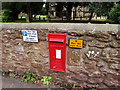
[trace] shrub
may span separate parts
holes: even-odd
[[[2,21],[5,22],[9,22],[13,21],[12,11],[10,10],[5,9],[1,11],[2,13],[1,12],[2,16]]]
[[[115,2],[114,6],[109,13],[109,19],[111,23],[120,23],[120,4],[116,4]]]

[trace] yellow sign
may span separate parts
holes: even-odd
[[[83,40],[77,39],[70,39],[69,42],[69,47],[78,48],[83,48]]]

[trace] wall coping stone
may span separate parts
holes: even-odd
[[[96,24],[86,23],[88,24],[82,23],[0,23],[0,27],[2,24],[2,28],[13,28],[26,29],[24,28],[28,29],[32,29],[30,28],[37,29],[41,29],[56,30],[75,30],[73,31],[83,30],[88,31],[86,30],[93,31],[103,31],[101,32],[111,31],[118,32],[118,28],[119,24],[106,24],[108,23],[104,24]]]

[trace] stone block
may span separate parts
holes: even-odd
[[[110,67],[110,69],[119,70],[120,70],[120,64],[111,64]]]
[[[119,80],[119,76],[114,75],[110,75],[108,74],[105,78],[103,82],[109,87],[118,87],[120,82]]]
[[[93,40],[87,44],[92,47],[102,48],[105,48],[109,46],[109,44],[103,42],[95,41],[97,40]]]
[[[87,42],[92,42],[94,38],[92,37],[87,36],[84,36],[80,37],[80,38]]]
[[[68,48],[68,65],[73,66],[77,66],[75,65],[79,66],[80,64],[80,60],[81,54],[80,49],[76,49]]]
[[[112,41],[112,38],[109,34],[105,33],[97,32],[99,33],[95,33],[95,35],[94,33],[96,40],[103,42],[108,42]]]
[[[119,25],[119,30],[116,34],[116,39],[120,40],[120,27]]]
[[[32,67],[37,68],[42,68],[42,64],[41,63],[33,62],[31,64]]]
[[[99,61],[97,64],[98,67],[103,67],[107,66],[107,63],[104,61]]]
[[[94,84],[98,84],[103,82],[103,78],[95,78],[93,77],[88,79],[88,83]]]
[[[92,61],[88,64],[86,64],[84,65],[86,70],[90,72],[90,73],[98,70],[97,65],[96,67],[96,62],[94,61]]]
[[[88,80],[88,76],[82,73],[81,73],[79,74],[78,74],[73,77],[72,78],[72,79],[77,80],[83,82],[87,81]]]
[[[120,46],[120,44],[116,41],[112,41],[111,43],[110,41],[110,46],[114,48],[119,48]]]
[[[24,52],[24,47],[20,45],[16,46],[15,47],[16,51],[23,52]]]
[[[108,34],[104,32],[105,33],[98,31],[90,31],[86,32],[87,37],[88,36],[95,37],[96,40],[103,42],[110,42],[112,39],[112,37]]]
[[[5,33],[10,34],[14,34],[15,32],[15,30],[13,29],[7,29],[5,32]]]

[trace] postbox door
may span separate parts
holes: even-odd
[[[51,54],[50,61],[50,70],[60,71],[64,72],[65,70],[65,56],[64,49],[62,48],[58,48],[52,47],[54,48],[50,49],[51,51],[50,56]]]

